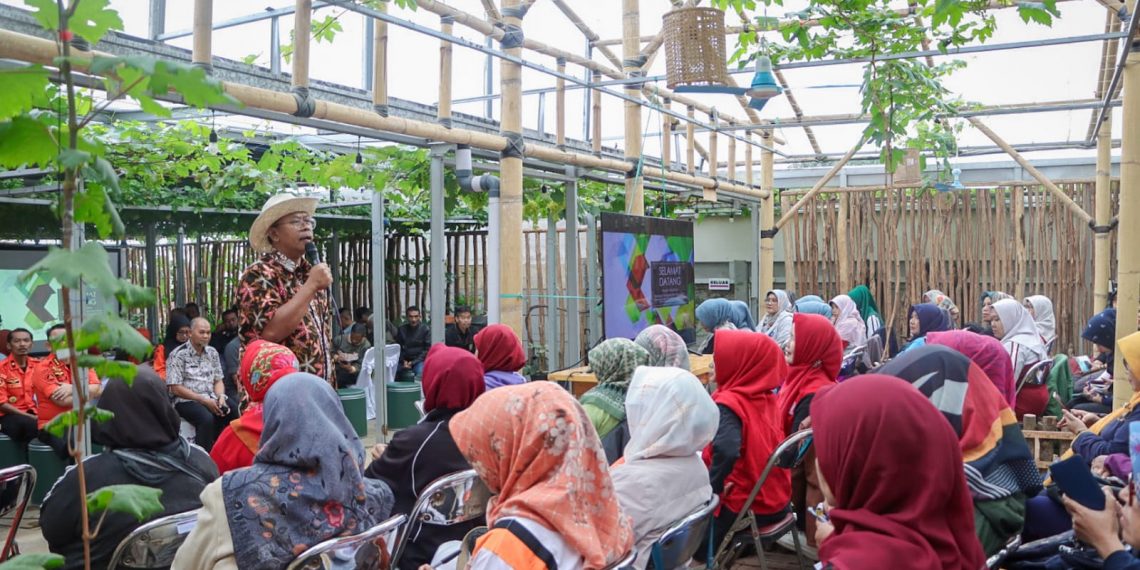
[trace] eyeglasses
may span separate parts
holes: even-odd
[[[314,218],[304,217],[306,218],[295,218],[290,220],[280,221],[273,225],[287,224],[299,229],[306,227],[313,229],[317,228],[317,220]]]

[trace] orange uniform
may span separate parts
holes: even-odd
[[[35,370],[39,363],[39,359],[28,357],[26,368],[21,369],[13,355],[0,363],[0,403],[7,403],[22,411],[34,413],[36,407],[33,398],[33,393],[31,381]],[[0,416],[6,415],[1,410]]]
[[[37,413],[37,427],[41,429],[51,420],[60,414],[72,409],[72,405],[62,406],[51,399],[51,395],[60,385],[73,383],[69,365],[52,355],[39,361],[31,375],[31,391],[35,394]],[[87,369],[88,385],[101,385],[100,380],[93,370]]]

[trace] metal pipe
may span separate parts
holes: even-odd
[[[1140,12],[1135,1],[1133,0],[1132,5],[1134,7],[1126,29],[1121,32],[1127,32],[1127,37],[1123,44],[1119,59],[1108,88],[1104,93],[1104,100],[1090,136],[1086,142],[1090,146],[1094,144],[1098,132],[1108,113],[1116,89],[1122,78],[1125,66],[1129,58],[1133,54],[1132,49],[1136,40],[1137,25],[1140,20]]]
[[[431,146],[430,155],[430,215],[431,219],[430,236],[430,325],[432,344],[439,343],[444,341],[446,307],[445,292],[447,277],[445,273],[445,260],[447,249],[444,232],[445,200],[444,175],[444,157],[451,145],[440,144]]]
[[[600,280],[598,262],[599,251],[597,240],[597,227],[594,215],[587,212],[584,217],[586,226],[587,246],[585,261],[587,277],[587,297],[591,300],[599,298],[599,286]],[[588,310],[587,325],[587,344],[586,351],[597,344],[601,337],[602,329],[598,316],[599,310],[597,305],[591,303]]]
[[[545,315],[546,341],[546,370],[558,370],[562,369],[559,352],[562,347],[559,331],[559,292],[557,280],[557,216],[552,210],[547,216],[546,239],[546,290],[547,298],[542,302],[546,307]]]
[[[264,20],[293,14],[295,11],[295,5],[281,8],[268,10],[219,22],[213,24],[212,29],[217,30],[233,27]],[[194,33],[192,29],[186,29],[162,34],[154,38],[160,41],[165,41],[190,36]],[[317,1],[313,3],[313,11],[328,5],[325,2]]]
[[[184,227],[180,225],[178,231],[176,240],[175,261],[175,279],[174,296],[175,305],[179,307],[184,307],[186,303],[186,297],[185,280],[186,276],[185,269],[185,256],[184,252],[185,242],[185,234]]]
[[[489,96],[493,94],[494,90],[494,78],[493,65],[494,59],[492,55],[487,54],[485,62],[484,79],[484,93]],[[485,100],[484,116],[488,119],[492,119],[493,115],[493,101],[490,97]],[[493,37],[487,36],[485,40],[485,47],[488,49],[493,49]],[[458,103],[458,101],[453,101],[453,104]]]
[[[145,231],[145,240],[146,286],[152,290],[157,291],[157,231],[154,222],[147,224]],[[158,310],[157,305],[153,304],[148,306],[146,310],[147,318],[147,326],[150,333],[150,338],[156,342],[159,337]]]
[[[270,69],[272,74],[276,75],[280,75],[281,71],[281,63],[282,57],[281,52],[280,29],[280,21],[278,17],[273,17],[270,23]]]
[[[372,257],[371,264],[371,286],[372,292],[374,337],[377,341],[373,353],[375,359],[372,374],[374,394],[374,400],[377,404],[377,425],[383,442],[387,434],[387,383],[393,379],[387,378],[387,368],[384,362],[384,351],[387,335],[386,268],[385,218],[383,189],[378,188],[372,193],[371,238]]]
[[[148,37],[153,40],[158,39],[165,31],[166,7],[166,0],[150,0],[149,7]]]
[[[565,349],[566,361],[575,362],[581,358],[581,329],[579,302],[580,289],[579,284],[579,262],[580,256],[578,234],[578,184],[576,179],[577,171],[576,167],[568,166],[565,171],[566,175],[570,180],[564,184],[565,196],[565,240],[566,248],[565,261],[566,329]]]
[[[375,52],[374,48],[375,34],[375,28],[371,24],[370,20],[365,17],[364,28],[364,39],[362,49],[362,88],[367,91],[372,89],[374,71],[373,66]]]

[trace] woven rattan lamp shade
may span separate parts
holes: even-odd
[[[711,86],[724,86],[729,83],[726,68],[726,37],[723,11],[715,8],[685,7],[668,12],[663,18],[664,51],[667,71],[667,84],[669,88]]]

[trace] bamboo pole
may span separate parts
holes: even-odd
[[[192,60],[193,64],[210,68],[212,59],[212,14],[213,0],[195,0],[193,17]]]
[[[523,189],[523,161],[521,156],[504,155],[501,159],[500,170],[501,185],[499,205],[500,213],[499,247],[501,259],[500,266],[500,322],[509,326],[521,337],[525,334],[523,318],[522,282],[519,270],[523,265],[521,257],[522,251]],[[500,62],[501,88],[502,92],[501,129],[503,135],[522,135],[522,66],[504,58]],[[506,26],[522,27],[522,19],[516,10],[521,0],[502,0],[503,21]],[[522,47],[515,47],[504,50],[513,57],[522,58]]]
[[[1117,232],[1117,307],[1118,313],[1116,333],[1117,340],[1136,331],[1136,317],[1140,306],[1140,250],[1137,246],[1140,242],[1140,162],[1140,50],[1134,44],[1127,58],[1123,74],[1123,94],[1124,98],[1121,158],[1121,175],[1118,212],[1119,224]],[[1114,407],[1118,408],[1130,400],[1132,393],[1129,373],[1116,374],[1114,381]],[[1116,370],[1125,370],[1122,351],[1116,351]],[[1129,3],[1132,10],[1137,10],[1137,2],[1133,0]]]
[[[813,187],[810,191],[805,194],[793,205],[791,209],[784,212],[778,222],[776,222],[775,228],[780,229],[791,219],[795,216],[797,211],[812,198],[821,191],[824,187],[851,159],[861,148],[865,142],[865,138],[861,137],[857,143],[838,161],[831,168]]]
[[[761,188],[770,193],[762,199],[761,207],[761,232],[769,232],[775,229],[773,223],[775,211],[774,187],[774,153],[764,148],[761,152]],[[774,234],[766,234],[762,233],[760,243],[760,268],[758,277],[760,285],[759,289],[761,297],[774,288],[774,268],[775,264],[774,251]],[[764,132],[761,139],[767,141],[768,132]]]
[[[667,115],[663,114],[662,116],[661,159],[662,165],[664,170],[669,170],[670,166],[672,147],[672,134],[673,118]],[[668,98],[663,101],[663,106],[668,110],[671,106],[671,102]]]
[[[556,144],[560,149],[565,146],[566,99],[565,86],[565,79],[559,76],[556,80]],[[559,73],[565,74],[566,68],[566,64],[564,60],[558,60],[557,64]]]
[[[439,77],[439,92],[437,108],[437,118],[439,123],[446,127],[451,128],[453,52],[452,43],[441,39],[440,44]],[[450,18],[441,18],[441,31],[450,36],[453,32],[453,23]]]
[[[623,73],[626,78],[634,78],[642,73],[638,60],[640,49],[638,38],[640,27],[639,0],[622,0],[623,20]],[[627,99],[624,103],[625,115],[624,121],[625,131],[625,158],[636,165],[642,157],[642,117],[640,104]],[[634,215],[644,215],[643,179],[640,170],[636,168],[625,176],[625,205],[626,213]],[[627,96],[639,99],[641,94],[638,86],[630,84],[625,90]]]
[[[708,158],[707,162],[708,168],[708,176],[714,179],[718,178],[719,173],[718,164],[718,141],[717,130],[713,129],[708,132]],[[710,118],[710,123],[717,126],[717,119],[714,114]]]
[[[849,231],[850,198],[849,194],[839,194],[838,220],[836,226],[837,240],[837,269],[838,275],[836,281],[840,291],[847,291],[851,290],[850,267],[850,256],[848,235]]]
[[[687,167],[686,171],[690,174],[696,174],[695,149],[695,129],[694,125],[691,121],[686,124],[686,140],[687,146],[686,151],[687,163]],[[695,118],[695,109],[691,106],[687,106],[687,113],[688,117]]]
[[[374,46],[372,95],[374,108],[383,115],[387,115],[388,97],[387,98],[388,87],[387,60],[388,24],[382,20],[376,18],[373,22],[374,30]],[[385,1],[378,4],[377,9],[381,12],[387,12],[389,2]]]
[[[1092,222],[1093,218],[1065,193],[1010,145],[976,117],[970,117],[969,120],[972,125],[988,137],[1008,154],[1028,173],[1051,192],[1062,203],[1086,223]]]
[[[601,154],[602,132],[601,93],[599,90],[591,89],[592,107],[592,130],[591,139],[593,152],[596,154]],[[596,83],[600,81],[600,74],[595,71],[592,75],[592,81]]]
[[[1111,167],[1111,136],[1112,124],[1110,111],[1101,127],[1097,137],[1097,160],[1094,207],[1095,223],[1098,228],[1107,228],[1111,220]],[[1094,308],[1108,307],[1111,246],[1111,232],[1103,230],[1094,232]]]
[[[1012,225],[1015,248],[1016,267],[1013,291],[1015,298],[1022,300],[1025,296],[1024,286],[1026,267],[1026,254],[1025,237],[1023,229],[1025,207],[1023,186],[1018,185],[1013,188],[1011,192]]]
[[[795,249],[795,245],[799,236],[794,224],[789,232],[784,234],[783,239],[785,258],[784,264],[785,284],[786,288],[790,290],[799,290],[795,261],[796,260]],[[781,193],[780,198],[781,209],[786,211],[792,204],[792,198]],[[791,231],[796,231],[796,236],[792,235]]]
[[[727,161],[726,178],[730,181],[737,181],[736,162],[736,138],[729,137],[727,145]]]
[[[294,19],[294,42],[293,61],[292,84],[294,88],[308,88],[309,84],[310,50],[311,35],[312,0],[296,0]]]

